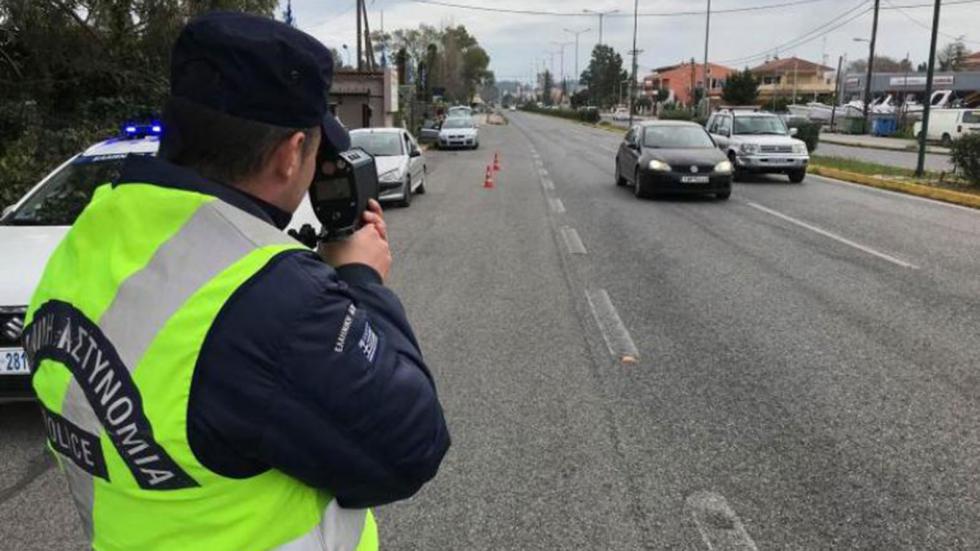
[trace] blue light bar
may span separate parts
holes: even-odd
[[[162,133],[162,125],[158,122],[155,121],[148,124],[130,123],[125,124],[122,128],[124,136],[131,139],[143,138],[150,136],[160,136]]]

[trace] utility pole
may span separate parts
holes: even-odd
[[[839,56],[839,58],[835,80],[835,89],[833,98],[832,113],[830,124],[830,128],[832,132],[835,128],[836,110],[839,101],[839,92],[841,84],[841,73],[843,62],[843,56]]]
[[[879,16],[880,0],[875,0],[873,23],[872,32],[870,40],[870,48],[867,72],[867,77],[865,85],[865,96],[863,118],[864,131],[867,132],[869,121],[869,109],[871,101],[871,82],[873,74],[874,59],[877,33]]]
[[[605,16],[617,13],[620,11],[618,10],[611,10],[603,12],[588,9],[584,9],[583,12],[588,14],[597,15],[599,20],[599,31],[598,44],[603,44],[603,20]]]
[[[710,111],[710,101],[709,97],[710,89],[709,64],[709,44],[710,28],[711,6],[711,0],[707,0],[706,24],[705,39],[704,66],[704,90],[705,88],[704,98],[708,103],[704,115],[707,115]]]
[[[629,125],[632,129],[635,106],[635,93],[637,74],[637,55],[638,11],[638,4],[639,0],[634,0],[634,24],[632,46],[632,67],[630,83]]]
[[[364,21],[364,29],[365,51],[367,62],[367,66],[368,70],[372,71],[376,70],[376,61],[374,57],[373,47],[370,36],[370,31],[366,8],[366,3],[364,0],[360,0],[361,2],[362,13]]]
[[[585,29],[576,31],[576,30],[565,28],[564,31],[571,34],[575,35],[575,81],[577,85],[580,81],[579,62],[579,36],[584,33],[591,31],[591,28],[587,28]]]
[[[794,65],[794,74],[793,97],[793,102],[794,106],[797,102],[798,82],[798,68],[799,60],[795,58]]]
[[[930,99],[932,95],[936,53],[938,29],[940,18],[941,0],[935,0],[933,24],[932,28],[930,52],[927,75],[926,89],[924,99],[924,107],[921,133],[919,137],[919,147],[916,172],[916,177],[921,177],[924,172],[924,168],[927,138],[931,103]]]
[[[356,64],[357,71],[363,71],[363,62],[362,49],[363,39],[361,13],[362,15],[361,7],[363,0],[356,0],[357,22],[356,28],[357,38],[357,45],[356,49],[357,59],[357,66]]]

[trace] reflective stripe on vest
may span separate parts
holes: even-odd
[[[210,324],[232,293],[279,254],[300,246],[256,217],[205,195],[131,183],[111,190],[100,190],[52,257],[29,311],[25,342],[29,355],[36,356],[35,386],[42,404],[51,447],[62,466],[84,526],[95,549],[161,548],[204,549],[377,549],[376,529],[370,512],[342,510],[331,497],[273,470],[240,481],[224,478],[199,465],[186,440],[186,405],[196,357]],[[160,231],[130,211],[136,210],[168,229]],[[89,249],[96,255],[112,250],[103,260],[84,258]],[[144,241],[138,232],[148,228]]]

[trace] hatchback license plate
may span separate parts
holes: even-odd
[[[682,183],[709,183],[709,176],[683,176],[681,179]]]
[[[29,374],[30,370],[28,364],[26,354],[22,348],[9,348],[7,349],[0,349],[0,376],[5,375],[12,375]]]

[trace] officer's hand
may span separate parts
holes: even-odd
[[[388,241],[387,225],[383,217],[383,213],[381,205],[375,199],[369,199],[368,208],[363,214],[362,219],[363,225],[373,225],[377,228],[379,233],[384,240]]]
[[[392,258],[387,240],[383,237],[378,225],[373,223],[365,225],[348,239],[341,241],[324,243],[320,245],[319,252],[326,262],[332,266],[337,267],[352,264],[361,264],[369,266],[379,273],[383,280],[387,280],[392,262]]]

